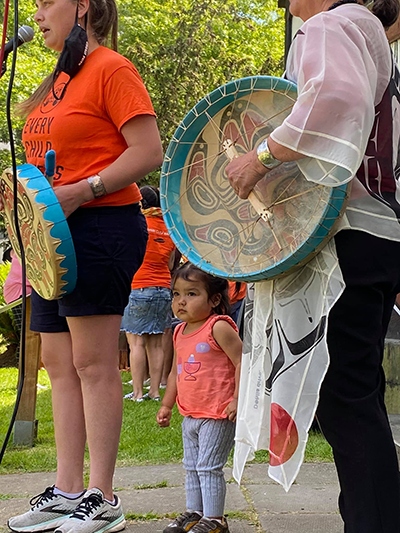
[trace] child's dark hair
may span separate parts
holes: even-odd
[[[221,296],[221,300],[217,306],[213,310],[216,314],[221,315],[229,314],[230,309],[228,293],[228,284],[227,280],[214,276],[203,271],[189,262],[187,262],[177,269],[173,275],[171,283],[171,287],[173,291],[175,283],[178,278],[182,278],[186,281],[201,281],[204,285],[209,298],[209,299],[218,294]]]
[[[141,201],[143,209],[147,209],[153,207],[160,207],[160,194],[158,189],[152,186],[147,185],[140,188],[140,192],[142,196],[142,200]]]

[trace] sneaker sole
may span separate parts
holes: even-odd
[[[121,516],[119,520],[120,521],[115,521],[111,524],[95,531],[94,533],[105,533],[103,532],[112,533],[117,532],[122,530],[125,529],[126,525],[126,521],[124,517],[125,516]],[[71,529],[67,532],[69,533],[73,531],[73,529]]]
[[[99,533],[104,532],[106,531],[110,533],[121,531],[121,530],[125,529],[126,525],[126,521],[124,517],[121,517],[121,521],[114,525],[113,524],[111,528],[104,528],[98,532],[95,533]]]
[[[64,524],[66,520],[72,516],[72,514],[70,514],[61,519],[55,519],[51,521],[39,524],[34,526],[16,527],[10,525],[9,520],[7,523],[8,528],[12,531],[18,533],[37,533],[41,532],[52,531],[57,528]]]

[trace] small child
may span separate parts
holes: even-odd
[[[236,325],[228,314],[228,282],[206,273],[187,262],[175,272],[172,282],[173,299],[172,306],[175,315],[183,321],[174,331],[174,362],[169,376],[165,395],[157,415],[157,422],[162,427],[169,426],[173,407],[176,401],[180,412],[185,417],[182,424],[184,451],[184,467],[186,471],[186,496],[187,510],[166,527],[163,533],[229,533],[227,522],[223,515],[226,491],[223,469],[234,441],[242,345]]]

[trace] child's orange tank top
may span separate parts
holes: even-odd
[[[234,398],[235,382],[235,367],[224,351],[219,347],[212,334],[213,325],[219,320],[227,321],[237,332],[238,330],[235,323],[229,316],[212,314],[202,327],[192,333],[185,335],[184,331],[186,323],[179,324],[176,328],[174,334],[174,345],[177,357],[177,405],[180,412],[183,416],[190,416],[194,418],[203,418],[222,419],[227,417],[225,409]]]

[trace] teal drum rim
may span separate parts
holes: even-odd
[[[19,186],[18,201],[21,208],[23,203],[20,194],[26,195],[21,188],[32,191],[30,202],[35,202],[44,222],[41,227],[50,233],[51,240],[49,241],[50,249],[46,248],[46,252],[37,257],[37,265],[42,265],[41,270],[43,271],[53,265],[53,277],[55,281],[55,285],[49,285],[46,291],[40,286],[41,281],[27,276],[34,289],[44,298],[50,300],[59,298],[72,292],[76,286],[77,276],[77,265],[74,245],[66,218],[51,185],[38,168],[30,164],[25,164],[17,167]],[[24,238],[24,232],[22,227],[21,231],[25,249],[27,242]],[[29,220],[33,220],[33,211],[26,220],[29,226]],[[37,238],[37,243],[45,241]],[[45,259],[46,254],[51,254]],[[25,197],[24,206],[27,201]],[[27,256],[27,267],[29,261]],[[14,222],[11,221],[11,228]]]
[[[330,196],[318,224],[309,233],[308,238],[295,249],[290,255],[268,267],[263,269],[256,269],[252,272],[234,273],[226,271],[214,265],[201,256],[190,238],[180,209],[181,183],[184,167],[193,145],[205,127],[215,115],[238,99],[260,90],[275,90],[290,96],[294,101],[297,96],[296,85],[281,78],[266,76],[256,76],[236,80],[218,88],[203,98],[185,117],[176,130],[166,152],[162,168],[160,185],[161,201],[161,206],[166,226],[175,244],[180,251],[188,260],[201,269],[211,274],[236,281],[244,281],[249,282],[273,278],[283,274],[298,265],[303,264],[320,249],[332,233],[335,223],[339,218],[347,197],[348,183],[331,189]]]
[[[61,275],[62,285],[59,298],[70,293],[75,289],[77,278],[77,266],[75,250],[69,227],[65,216],[52,187],[42,173],[36,166],[30,164],[26,164],[16,167],[19,172],[19,177],[24,178],[28,178],[27,187],[32,190],[37,191],[36,200],[38,204],[43,204],[47,207],[43,212],[43,218],[47,221],[53,224],[50,230],[51,237],[56,240],[60,240],[60,244],[55,249],[55,253],[64,257],[60,263],[60,268],[67,271]]]

